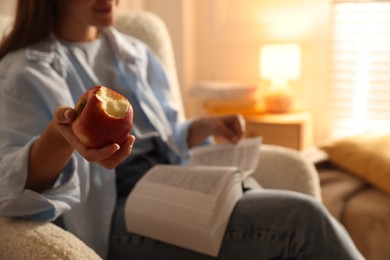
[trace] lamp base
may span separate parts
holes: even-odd
[[[271,113],[286,113],[290,112],[292,107],[293,99],[291,91],[290,91],[286,89],[281,89],[273,90],[271,89],[266,95],[264,100],[265,102],[265,106],[266,112]]]

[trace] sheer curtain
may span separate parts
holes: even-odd
[[[332,30],[330,76],[330,96],[329,109],[332,120],[332,137],[339,137],[352,134],[372,128],[388,127],[390,122],[390,1],[333,1]]]

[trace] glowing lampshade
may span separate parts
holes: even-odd
[[[260,77],[270,81],[270,88],[267,93],[265,99],[265,104],[268,112],[283,113],[287,112],[291,109],[292,101],[292,97],[291,90],[288,84],[288,81],[294,79],[298,79],[300,75],[301,53],[299,44],[271,44],[269,45],[265,45],[260,49],[259,62],[260,64],[259,69]]]
[[[262,78],[267,79],[273,81],[285,82],[287,84],[288,79],[295,79],[299,78],[300,74],[300,64],[301,62],[300,57],[301,57],[299,45],[295,44],[275,44],[271,45],[266,45],[261,48],[260,57],[260,74]]]

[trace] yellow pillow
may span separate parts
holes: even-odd
[[[340,167],[360,177],[373,185],[390,194],[390,131],[371,131],[366,133],[340,139],[319,147],[327,153],[331,162]]]

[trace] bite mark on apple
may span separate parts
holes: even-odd
[[[130,105],[128,101],[123,99],[119,99],[115,92],[110,92],[105,88],[101,88],[101,89],[97,91],[96,95],[102,102],[103,109],[110,115],[117,118],[121,118],[125,116],[129,109]]]
[[[121,144],[126,141],[132,127],[133,119],[133,109],[127,98],[115,91],[105,86],[96,86],[84,92],[74,107],[76,113],[76,117],[72,124],[72,129],[76,137],[87,146],[93,148],[100,148],[106,145],[114,143]]]

